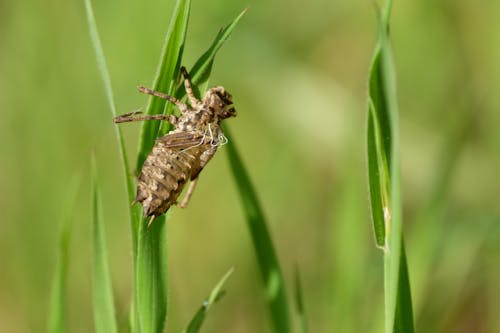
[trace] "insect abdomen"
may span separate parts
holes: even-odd
[[[178,197],[186,183],[197,168],[199,157],[195,155],[199,150],[184,152],[180,149],[167,147],[160,141],[154,146],[152,151],[144,163],[138,182],[136,201],[141,202],[144,208],[144,216],[158,216],[166,212],[170,206],[176,203]]]

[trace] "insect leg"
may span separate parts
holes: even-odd
[[[185,89],[189,99],[192,106],[195,107],[203,103],[195,97],[193,91],[189,74],[184,66],[183,65],[180,69],[180,70],[185,79],[184,80]]]
[[[177,123],[177,119],[178,118],[173,115],[165,115],[161,114],[149,115],[137,115],[136,111],[131,113],[128,113],[118,116],[114,118],[114,122],[116,123],[131,122],[135,121],[156,120],[165,120],[174,125]]]
[[[143,114],[143,113],[140,109],[135,111],[130,112],[120,115],[120,117],[133,116],[141,114]]]
[[[182,201],[179,205],[179,207],[184,208],[186,208],[195,189],[198,180],[198,176],[197,178],[191,180],[186,194]]]
[[[138,91],[142,93],[152,95],[169,101],[177,106],[180,110],[183,113],[189,110],[186,104],[174,97],[154,90],[143,86],[138,86]]]

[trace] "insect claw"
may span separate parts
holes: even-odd
[[[136,199],[132,201],[131,206],[133,206],[139,202],[140,201]]]
[[[156,217],[156,215],[152,215],[150,221],[148,223],[148,229],[150,227]]]

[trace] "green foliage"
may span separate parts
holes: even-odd
[[[157,217],[154,223],[149,228],[146,220],[140,218],[136,208],[130,207],[130,214],[132,225],[132,235],[135,260],[135,279],[131,323],[132,332],[148,333],[153,332],[163,332],[167,310],[166,220],[165,216]],[[165,39],[161,59],[153,85],[154,90],[173,95],[181,64],[190,10],[190,0],[177,0]],[[229,25],[220,32],[207,52],[201,56],[192,73],[194,82],[199,85],[208,80],[215,55],[232,31],[243,14],[243,12]],[[116,116],[110,79],[91,6],[90,1],[86,0],[86,5],[89,28],[101,75],[105,84],[106,93],[112,114]],[[136,170],[140,170],[158,135],[160,126],[158,122],[149,121],[143,123],[140,138]],[[133,184],[128,172],[129,168],[120,129],[115,125],[117,137],[120,147],[130,201],[133,201]],[[145,114],[159,114],[165,112],[171,112],[171,104],[166,108],[166,101],[151,96]],[[98,268],[102,276],[95,279],[102,281],[101,289],[106,287],[106,279],[107,273],[103,271],[104,258]],[[116,330],[116,326],[110,328],[111,322],[98,317],[95,323],[102,328],[106,327]],[[104,317],[109,319],[109,312],[115,312],[109,307],[112,302],[107,299],[108,311]],[[163,130],[168,131],[170,125],[166,123]],[[97,253],[103,253],[103,245]]]
[[[386,330],[411,332],[414,318],[420,332],[500,332],[499,265],[498,166],[500,103],[494,92],[500,84],[499,68],[500,47],[490,41],[500,39],[500,1],[483,7],[467,1],[395,2],[388,29],[390,1],[376,0],[382,9],[376,20],[371,2],[312,2],[303,7],[283,0],[252,6],[214,60],[210,61],[245,3],[199,2],[154,0],[150,2],[93,2],[96,18],[88,1],[66,2],[59,7],[30,0],[9,2],[1,12],[0,101],[0,157],[1,208],[4,222],[0,233],[2,330],[15,333],[46,328],[50,332],[95,331],[92,317],[91,205],[85,196],[67,211],[74,184],[67,181],[78,167],[86,176],[90,151],[97,151],[102,204],[119,332],[140,332],[142,320],[154,330],[162,324],[169,333],[183,330],[205,292],[200,288],[219,266],[235,265],[238,269],[227,295],[207,317],[200,331],[273,331],[273,325],[244,212],[224,155],[235,140],[264,211],[287,286],[291,328],[298,332],[305,322],[299,304],[303,304],[310,332],[381,332]],[[233,95],[238,117],[226,122],[234,136],[204,171],[188,210],[173,208],[168,221],[160,217],[151,228],[145,228],[140,205],[129,206],[135,196],[138,150],[171,128],[167,122],[153,122],[112,125],[112,116],[143,107],[143,112],[171,113],[175,105],[135,92],[135,85],[146,85],[185,99],[178,64],[188,68],[200,98],[209,85],[222,85]],[[147,294],[150,283],[157,283],[160,298],[166,289],[168,320],[165,324],[160,311],[140,316],[136,291],[142,284],[139,301],[153,307],[156,295]],[[367,66],[378,22],[381,31],[373,57],[369,83],[370,105],[366,111]],[[392,47],[398,74],[398,108],[394,108],[395,86]],[[300,262],[301,280],[294,283],[292,262]],[[89,193],[93,183],[84,176],[81,193]],[[60,211],[68,212],[70,219],[59,219]],[[164,264],[168,245],[168,268]]]
[[[102,215],[101,198],[95,158],[92,156],[92,199],[93,221],[93,279],[93,309],[95,329],[95,333],[113,333],[117,332],[117,328],[115,316],[115,311],[113,299],[113,294],[110,275],[104,226]]]
[[[399,276],[395,315],[393,332],[414,332],[413,314],[413,310],[411,296],[410,284],[405,251],[404,242],[401,248],[399,271]]]
[[[307,324],[307,318],[305,312],[303,296],[302,284],[301,282],[299,269],[296,266],[295,273],[295,300],[297,311],[298,328],[298,332],[303,333],[308,333]]]
[[[369,87],[369,102],[367,138],[368,167],[372,216],[377,245],[384,249],[385,328],[386,333],[399,332],[413,332],[414,330],[410,288],[402,232],[402,203],[400,189],[400,168],[397,119],[397,105],[395,87],[394,69],[388,36],[391,1],[386,1],[380,19],[379,36],[374,58],[370,72]]]
[[[201,92],[206,89],[211,72],[215,56],[222,46],[227,40],[240,20],[246,12],[246,10],[244,10],[230,23],[219,31],[219,32],[209,47],[197,60],[192,68],[189,72],[195,94],[201,97]],[[181,82],[175,92],[175,96],[180,99],[184,98],[186,93],[184,86]],[[167,122],[163,122],[161,134],[167,133],[170,129],[170,124]],[[166,106],[166,110],[171,113],[172,104],[170,103]]]
[[[113,117],[117,116],[111,81],[98,31],[92,7],[90,0],[85,0],[85,4],[88,27],[100,74],[103,81],[106,96],[111,113]],[[133,201],[135,197],[135,189],[133,177],[129,173],[129,165],[121,129],[119,126],[115,125],[115,135],[118,143],[125,180],[125,181],[129,203]],[[139,215],[139,211],[131,205],[129,209],[131,223],[133,246],[134,252],[136,247],[136,231],[138,227]]]
[[[156,91],[160,91],[169,95],[173,95],[181,64],[190,12],[191,0],[177,0],[172,15],[167,33],[163,45],[162,53],[152,88]],[[156,121],[144,121],[142,127],[140,137],[136,169],[140,171],[145,160],[152,148],[158,135],[158,131],[160,127],[160,123]],[[166,107],[167,101],[150,95],[148,104],[146,108],[146,114],[163,114]],[[171,108],[169,110],[171,114]]]
[[[67,275],[69,263],[69,251],[72,221],[74,217],[74,212],[76,201],[76,196],[80,181],[79,178],[74,178],[69,185],[68,195],[63,206],[63,212],[62,221],[59,234],[59,238],[57,258],[51,292],[49,309],[48,326],[47,333],[59,333],[66,332],[67,309],[66,298],[66,293]]]
[[[283,276],[265,218],[256,194],[247,172],[237,152],[233,139],[226,126],[224,131],[230,143],[227,146],[227,154],[240,197],[247,222],[248,227],[251,235],[262,279],[264,283],[267,302],[270,310],[274,331],[278,333],[283,333],[290,332],[291,328],[289,316],[289,305],[287,298]]]
[[[224,296],[224,290],[222,289],[224,285],[228,279],[232,274],[234,272],[234,268],[231,268],[221,279],[212,290],[210,294],[196,313],[190,322],[184,333],[198,333],[204,321],[207,314],[213,305],[218,301]]]
[[[146,221],[140,222],[138,242],[138,252],[136,264],[136,295],[138,320],[142,332],[162,332],[166,313],[166,256],[165,216],[159,216],[149,229],[146,225]],[[155,81],[154,89],[172,94],[174,86],[180,67],[188,18],[190,2],[178,1],[171,20],[171,25],[167,34],[161,63]],[[208,81],[212,64],[216,53],[230,34],[243,14],[243,12],[217,36],[209,50],[202,56],[195,67],[191,72],[193,83],[198,86],[204,82]],[[144,122],[141,137],[142,145],[139,152],[138,164],[141,168],[145,157],[149,152],[157,135],[159,124],[151,125],[156,122]],[[151,100],[160,100],[151,96],[147,114],[161,113],[166,103],[159,103]],[[168,130],[170,125],[165,121],[164,130]],[[171,103],[166,108],[167,112],[171,112]],[[181,93],[177,92],[174,96],[181,98]],[[177,65],[172,69],[173,63]],[[148,138],[154,138],[148,142]],[[165,89],[168,82],[168,89]]]
[[[159,216],[149,228],[145,219],[139,221],[138,229],[132,231],[138,233],[137,252],[135,266],[135,305],[133,313],[135,317],[132,322],[134,332],[152,333],[157,332],[163,332],[167,310],[167,297],[166,220],[166,216]],[[173,92],[181,63],[190,11],[190,0],[177,0],[165,39],[160,63],[153,84],[153,89],[169,94]],[[137,161],[137,170],[141,169],[145,159],[151,150],[157,137],[160,124],[154,121],[147,121],[142,123]],[[156,114],[163,113],[166,104],[165,100],[150,96],[146,114]]]
[[[146,222],[140,223],[136,264],[135,281],[136,319],[134,329],[138,332],[163,332],[167,308],[167,275],[166,252],[166,217],[157,219],[149,228]]]

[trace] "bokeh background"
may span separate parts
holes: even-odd
[[[208,46],[220,27],[232,20],[245,6],[250,9],[217,57],[210,83],[223,85],[233,93],[239,115],[228,124],[264,207],[292,300],[294,266],[300,267],[310,332],[382,332],[383,322],[382,252],[375,248],[369,216],[365,153],[366,81],[376,34],[375,2],[346,0],[200,1],[193,1],[184,62],[188,69]],[[51,281],[54,271],[59,228],[70,182],[78,174],[82,180],[72,228],[68,290],[69,332],[93,332],[90,295],[91,233],[89,170],[91,151],[96,154],[103,195],[104,215],[118,319],[125,326],[131,291],[131,241],[125,188],[113,125],[87,31],[83,1],[24,1],[0,1],[0,286],[0,332],[40,332],[45,329]],[[500,130],[500,60],[500,1],[443,0],[439,1],[394,1],[391,31],[398,77],[405,233],[416,324],[419,332],[500,332]],[[256,260],[223,147],[204,172],[188,210],[175,208],[168,226],[169,296],[168,332],[178,332],[183,328],[211,288],[230,266],[237,268],[226,287],[227,296],[213,308],[204,327],[204,332],[268,332],[269,326]],[[136,85],[151,85],[172,8],[173,0],[129,1],[94,1],[95,13],[109,67],[119,114],[145,106],[147,98],[136,92]],[[129,156],[134,162],[140,124],[123,124]]]

